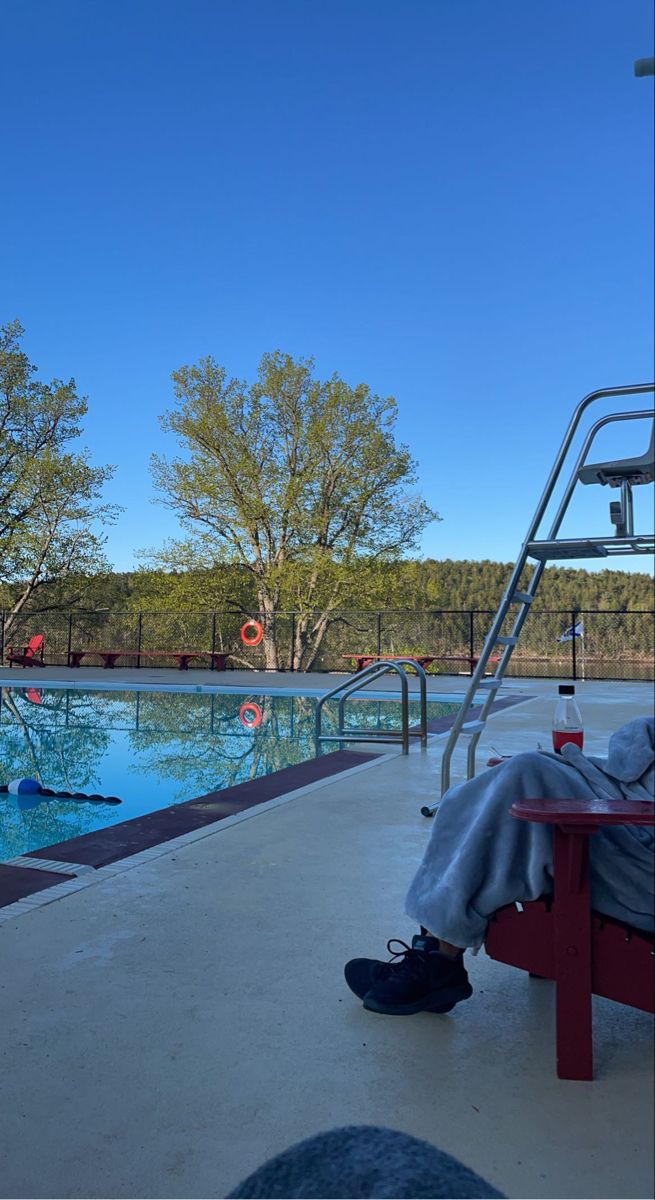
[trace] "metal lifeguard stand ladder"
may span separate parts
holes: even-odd
[[[601,389],[588,394],[576,407],[552,468],[469,684],[467,692],[444,749],[441,768],[441,795],[450,787],[450,766],[453,753],[461,735],[468,735],[467,778],[474,778],[476,748],[492,705],[516,645],[547,562],[553,560],[612,557],[622,555],[652,554],[655,544],[654,533],[635,534],[632,490],[636,486],[652,483],[655,478],[655,413],[653,408],[615,412],[600,418],[589,428],[547,535],[543,540],[539,533],[546,509],[561,478],[565,460],[584,411],[595,401],[612,397],[632,397],[655,392],[655,383]],[[619,498],[610,503],[609,513],[613,534],[590,537],[561,539],[558,534],[577,483],[606,486],[619,491]],[[646,453],[633,458],[587,464],[587,456],[597,433],[605,426],[617,422],[649,419],[651,423],[650,443]],[[486,693],[477,720],[467,721],[466,717],[476,693]],[[493,677],[484,678],[485,669],[496,647],[501,649]],[[529,559],[535,562],[526,591],[519,590],[521,577]],[[512,611],[514,615],[509,634],[501,633],[507,617]],[[423,814],[433,816],[439,801],[422,809]]]

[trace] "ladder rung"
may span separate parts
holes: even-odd
[[[478,720],[476,721],[471,721],[463,723],[461,727],[461,732],[472,733],[484,729],[486,722]]]
[[[528,593],[517,591],[515,591],[510,599],[514,602],[526,604],[532,604],[534,597]]]
[[[516,645],[518,641],[518,637],[514,636],[507,636],[503,635],[496,638],[496,643],[500,645],[512,646]]]
[[[499,678],[489,678],[482,681],[478,684],[478,688],[481,689],[486,688],[490,690],[499,688],[502,684],[503,680]]]

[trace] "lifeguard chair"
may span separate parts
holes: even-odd
[[[624,410],[602,416],[588,430],[546,537],[538,537],[546,510],[561,480],[566,459],[584,413],[595,401],[616,397],[633,397],[655,393],[654,383],[595,390],[582,399],[575,409],[513,569],[445,747],[441,767],[441,795],[450,787],[450,766],[453,753],[460,736],[468,736],[467,778],[474,778],[476,748],[492,705],[503,679],[548,561],[654,554],[655,536],[652,532],[634,533],[633,488],[655,482],[655,412],[653,408]],[[559,538],[559,532],[577,484],[603,486],[620,490],[620,498],[610,502],[609,513],[613,533],[581,538]],[[650,421],[650,441],[645,452],[634,457],[593,463],[587,461],[594,441],[603,427],[626,421]],[[473,722],[464,719],[477,693],[485,696],[478,717]],[[532,575],[525,591],[518,588],[528,560],[535,560]],[[487,667],[495,654],[499,656],[492,676],[484,678]],[[432,816],[439,805],[438,801],[421,809],[425,815]],[[509,634],[502,633],[508,614],[513,612],[514,616]]]

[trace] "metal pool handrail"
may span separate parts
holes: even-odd
[[[427,688],[425,671],[414,659],[404,658],[392,661],[387,659],[370,665],[356,673],[356,677],[342,682],[319,698],[315,718],[316,749],[318,754],[321,741],[333,741],[401,743],[403,754],[409,754],[409,736],[419,736],[423,747],[427,746]],[[372,730],[351,730],[346,732],[344,728],[345,701],[368,684],[391,671],[400,676],[401,692],[401,734],[380,734]],[[420,717],[418,730],[409,730],[408,685],[405,666],[413,667],[418,677],[420,698]],[[339,696],[338,717],[338,733],[333,735],[322,733],[322,713],[325,702]]]

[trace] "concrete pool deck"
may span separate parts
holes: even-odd
[[[469,964],[475,995],[447,1016],[381,1017],[366,1012],[342,982],[342,963],[358,953],[384,957],[388,937],[410,939],[414,928],[403,913],[405,891],[432,829],[419,807],[437,794],[443,735],[404,758],[394,751],[349,772],[269,802],[171,843],[81,877],[86,886],[44,905],[47,893],[0,925],[3,1069],[1,1197],[222,1197],[266,1157],[309,1135],[343,1124],[382,1124],[417,1135],[457,1156],[511,1197],[644,1197],[652,1195],[653,1104],[652,1021],[647,1015],[598,998],[594,1002],[596,1080],[592,1083],[559,1082],[554,1074],[553,987],[478,955]],[[547,745],[556,681],[509,679],[501,694],[534,697],[490,719],[477,757]],[[578,683],[589,753],[605,753],[608,733],[630,717],[653,710],[650,684]],[[75,683],[153,681],[206,685],[208,672],[49,670],[52,678]],[[277,687],[328,689],[337,677],[226,673],[211,680],[262,691]],[[467,677],[441,677],[430,682],[434,693],[464,692]],[[34,672],[1,672],[2,686],[39,686]],[[457,751],[454,775],[463,769],[463,752]]]

